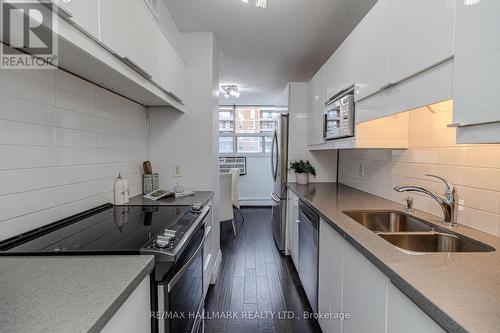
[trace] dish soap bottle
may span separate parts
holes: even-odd
[[[122,205],[128,202],[129,202],[128,187],[128,181],[120,176],[122,175],[120,173],[119,175],[115,182],[114,187],[114,197],[115,205]]]

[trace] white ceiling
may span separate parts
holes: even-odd
[[[221,96],[221,104],[260,105],[273,105],[287,83],[291,81],[308,81],[378,0],[269,0],[268,9],[255,8],[253,0],[246,5],[239,0],[164,0],[175,22],[182,32],[192,32],[209,31],[214,32],[217,44],[222,52],[220,75],[220,84],[235,84],[240,87],[241,95],[240,99],[226,99]]]

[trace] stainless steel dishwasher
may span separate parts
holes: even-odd
[[[300,200],[299,205],[299,263],[298,271],[301,282],[313,311],[317,313],[318,301],[318,264],[319,252],[318,247],[319,237],[318,233],[319,227],[319,216],[301,201]]]

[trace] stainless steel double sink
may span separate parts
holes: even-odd
[[[496,250],[493,247],[437,226],[426,221],[405,213],[397,211],[344,211],[343,213],[395,246],[407,252],[414,253],[453,252],[491,252]]]

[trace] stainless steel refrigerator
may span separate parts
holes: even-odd
[[[280,251],[285,251],[286,229],[287,192],[286,186],[288,171],[288,153],[289,131],[289,114],[284,114],[280,115],[276,121],[275,126],[275,131],[273,136],[271,154],[271,163],[272,177],[274,182],[273,191],[271,195],[272,203],[272,226],[274,239]]]

